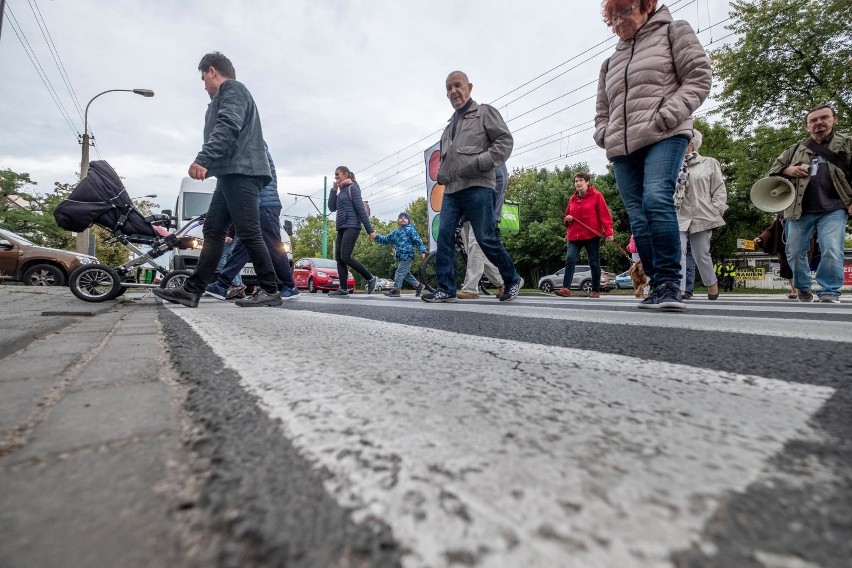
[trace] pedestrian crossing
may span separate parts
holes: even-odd
[[[631,297],[608,296],[597,301],[528,295],[506,305],[491,299],[435,305],[415,299],[357,295],[343,300],[304,294],[281,309],[240,309],[228,303],[204,300],[198,309],[169,306],[230,367],[305,456],[330,473],[325,489],[360,522],[378,518],[389,526],[406,553],[404,566],[449,566],[462,562],[485,567],[546,566],[670,566],[676,552],[714,547],[705,534],[706,524],[729,500],[774,473],[773,460],[791,444],[825,438],[814,418],[838,390],[815,381],[787,381],[777,369],[797,370],[795,345],[808,345],[809,355],[840,351],[852,335],[852,305],[804,305],[763,296],[725,297],[715,302],[691,300],[686,314],[639,311]],[[718,365],[690,364],[718,351]],[[559,342],[573,333],[578,337],[604,337],[608,340]],[[762,366],[758,349],[778,346]],[[621,353],[612,347],[636,341]],[[545,342],[540,330],[554,329]]]

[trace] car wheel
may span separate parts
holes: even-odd
[[[584,280],[581,284],[581,289],[582,291],[587,293],[592,291],[592,284],[591,280]]]
[[[53,265],[47,264],[38,264],[28,267],[23,274],[23,284],[31,286],[62,286],[65,282],[65,276],[62,270]]]
[[[96,303],[112,300],[122,292],[121,279],[116,271],[112,268],[104,265],[94,264],[88,264],[78,268],[70,274],[69,285],[72,293],[78,298],[84,301]]]
[[[316,293],[317,289],[313,278],[311,276],[308,281],[308,289],[309,293]]]
[[[540,290],[543,292],[548,293],[553,292],[554,288],[553,284],[550,281],[546,280],[540,284]]]

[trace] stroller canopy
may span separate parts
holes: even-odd
[[[95,223],[112,232],[120,231],[127,235],[137,235],[156,238],[157,234],[152,226],[135,207],[120,179],[111,166],[105,161],[91,161],[87,177],[80,181],[67,200],[63,201],[54,211],[54,216],[58,225],[67,230],[81,232]]]

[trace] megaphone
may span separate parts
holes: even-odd
[[[770,176],[759,180],[751,187],[750,197],[753,204],[759,209],[766,212],[779,212],[785,210],[794,203],[796,196],[795,188],[791,182],[780,176]]]

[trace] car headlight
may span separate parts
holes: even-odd
[[[97,258],[86,255],[75,255],[75,259],[82,264],[98,263],[98,259]]]
[[[320,277],[324,278],[328,278],[330,276],[325,272],[321,271],[317,271],[317,275]]]

